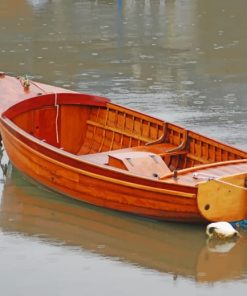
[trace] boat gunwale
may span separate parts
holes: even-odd
[[[77,93],[53,92],[55,93],[50,93],[38,95],[28,98],[17,103],[13,105],[4,111],[1,116],[11,119],[14,117],[23,113],[43,107],[51,107],[51,106],[55,107],[58,105],[72,105],[79,106],[77,105],[88,106],[99,106],[106,107],[106,104],[110,102],[110,99],[104,97],[87,94]]]
[[[206,170],[210,168],[219,167],[228,165],[241,164],[247,163],[247,159],[238,159],[236,160],[232,160],[217,162],[207,164],[203,164],[196,166],[184,169],[177,171],[177,175],[178,177],[181,176],[188,174],[193,173],[197,171],[201,171]],[[161,176],[161,180],[169,179],[169,178],[173,177],[174,173],[172,172],[173,173],[169,173],[163,176]],[[227,175],[219,176],[219,178],[223,178],[225,177],[234,175],[235,174],[229,175],[231,174]],[[201,183],[202,182],[198,182],[197,184]]]

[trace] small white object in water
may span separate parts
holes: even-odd
[[[226,222],[217,222],[207,225],[206,232],[206,233],[209,237],[210,238],[227,239],[229,238],[236,237],[240,236],[239,233],[230,223]]]
[[[236,240],[209,240],[208,245],[208,250],[212,253],[227,253],[231,251],[235,246],[236,244]]]

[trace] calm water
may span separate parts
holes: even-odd
[[[35,80],[83,92],[105,95],[116,102],[180,124],[247,150],[246,132],[247,118],[247,35],[246,0],[190,0],[86,0],[0,0],[0,69],[13,75],[27,75]],[[220,245],[210,245],[205,238],[205,227],[167,223],[160,223],[83,205],[47,191],[26,180],[16,171],[10,167],[7,179],[1,183],[0,224],[0,278],[1,294],[8,295],[124,295],[181,295],[185,290],[194,295],[244,295],[247,287],[247,231],[241,230],[242,237],[238,241]]]

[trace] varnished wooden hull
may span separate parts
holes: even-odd
[[[14,165],[23,173],[50,188],[73,198],[95,205],[156,219],[184,222],[229,221],[239,220],[247,218],[247,152],[178,126],[136,111],[111,103],[108,99],[91,95],[65,92],[64,90],[32,82],[28,88],[18,80],[11,77],[0,76],[0,91],[1,106],[0,131],[7,154]],[[207,178],[199,178],[200,174]]]
[[[94,167],[86,164],[83,170],[83,163],[78,163],[75,167],[76,159],[72,165],[71,159],[65,159],[58,155],[49,156],[36,150],[17,138],[7,128],[2,126],[1,131],[4,144],[12,163],[21,171],[25,174],[46,186],[66,195],[85,202],[99,206],[135,214],[161,220],[167,220],[189,222],[200,222],[205,221],[198,211],[195,190],[194,188],[182,187],[179,192],[176,186],[172,186],[164,184],[161,188],[156,188],[156,181],[148,181],[144,179],[133,178],[126,176],[121,180],[119,175],[108,177],[103,169],[96,172]]]

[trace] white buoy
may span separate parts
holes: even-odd
[[[208,225],[207,224],[206,233],[209,238],[227,239],[240,236],[239,233],[230,223],[226,222],[216,222]]]

